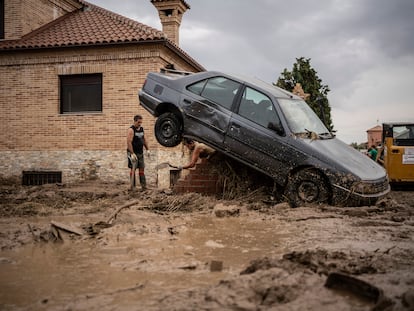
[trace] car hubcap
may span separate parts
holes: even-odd
[[[304,181],[306,182],[302,182],[298,188],[298,195],[301,200],[305,202],[314,202],[318,198],[319,192],[318,186],[314,183],[309,181]]]
[[[169,138],[173,136],[174,134],[174,127],[171,121],[167,121],[163,123],[162,128],[162,134],[165,138]]]

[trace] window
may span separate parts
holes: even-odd
[[[230,110],[232,106],[234,98],[241,84],[223,77],[215,77],[207,80],[203,80],[191,85],[187,89],[190,91],[224,107]]]
[[[414,125],[394,125],[393,130],[394,145],[399,146],[414,146]]]
[[[102,112],[102,74],[80,74],[78,75],[64,75],[60,76],[60,113],[65,114],[65,113],[88,112]]]
[[[239,114],[244,117],[265,127],[269,127],[270,122],[277,124],[281,123],[275,111],[271,101],[269,97],[253,89],[246,87],[242,97],[239,110]]]
[[[287,123],[294,134],[314,132],[320,134],[329,133],[329,131],[313,110],[310,108],[306,102],[302,100],[281,98],[278,101],[283,113],[284,113]]]

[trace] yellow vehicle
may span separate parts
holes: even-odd
[[[384,123],[382,136],[383,138],[383,146],[378,155],[377,161],[383,164],[388,174],[390,184],[397,184],[414,183],[414,123],[405,123],[399,122],[397,123]]]

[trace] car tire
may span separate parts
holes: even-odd
[[[181,143],[182,139],[182,125],[179,119],[175,114],[169,112],[163,114],[158,117],[155,123],[154,130],[157,141],[164,147],[174,147]]]
[[[329,203],[331,199],[331,193],[330,188],[324,177],[317,171],[313,169],[305,169],[300,171],[299,171],[289,177],[285,190],[285,195],[288,200],[288,202],[291,207],[306,206],[325,203]]]

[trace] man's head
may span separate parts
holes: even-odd
[[[140,115],[135,115],[134,118],[134,126],[138,128],[139,127],[141,126],[142,122],[142,116]]]
[[[195,143],[194,141],[188,138],[184,138],[183,140],[183,144],[189,148],[190,150],[194,149]]]

